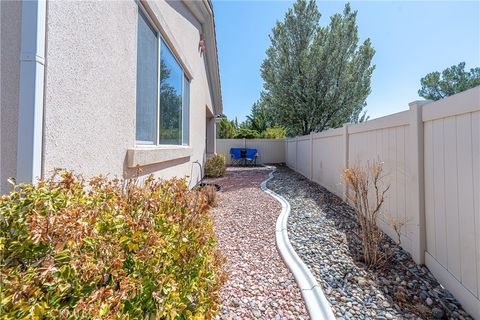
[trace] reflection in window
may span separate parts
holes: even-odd
[[[185,145],[189,145],[189,116],[190,94],[190,83],[187,77],[184,77],[183,96],[183,104],[182,108],[183,116],[183,139],[182,144]]]
[[[158,66],[158,40],[156,31],[152,29],[145,16],[140,12],[138,16],[137,47],[137,77],[136,110],[136,137],[137,143],[144,144],[156,144],[157,140],[156,136],[157,128],[157,112],[158,106],[157,102]]]
[[[182,69],[162,39],[161,44],[161,57],[160,86],[160,144],[165,144],[182,145],[182,89],[183,73]]]

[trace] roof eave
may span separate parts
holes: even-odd
[[[210,82],[210,86],[213,90],[213,107],[214,115],[221,114],[223,113],[223,106],[221,92],[221,88],[219,68],[218,57],[218,51],[216,41],[216,37],[214,16],[212,4],[210,0],[204,0],[200,1],[184,1],[185,4],[196,17],[202,25],[205,36],[206,51],[205,55],[206,55],[208,70]]]

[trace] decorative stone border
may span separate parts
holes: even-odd
[[[269,173],[269,177],[261,183],[261,189],[273,197],[282,204],[282,210],[276,222],[276,239],[277,247],[285,263],[292,273],[300,289],[311,319],[315,320],[319,319],[334,320],[335,318],[330,305],[323,292],[313,275],[297,254],[289,241],[287,230],[287,222],[290,211],[290,205],[286,199],[271,190],[267,188],[267,182],[274,178],[275,167],[268,167],[273,170]]]

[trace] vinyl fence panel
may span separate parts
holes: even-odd
[[[405,223],[401,231],[401,245],[419,263],[425,263],[440,282],[450,290],[463,305],[465,309],[475,317],[480,319],[480,125],[480,86],[439,101],[418,101],[411,103],[409,110],[358,124],[348,124],[341,128],[328,130],[320,133],[288,139],[286,143],[286,162],[289,167],[341,197],[345,191],[341,178],[341,171],[348,166],[364,166],[375,161],[384,162],[385,184],[390,186],[383,208],[383,216],[380,226],[389,236],[396,240],[396,234],[392,227],[392,222]]]
[[[245,148],[245,139],[217,139],[216,142],[216,153],[219,154],[223,154],[225,157],[227,165],[231,165],[230,149],[233,148]]]
[[[441,283],[445,285],[474,317],[480,317],[480,174],[480,88],[478,87],[427,105],[423,106],[425,170],[425,186],[426,264]]]
[[[297,152],[296,147],[297,149],[297,142],[296,138],[292,139],[287,139],[286,142],[286,162],[287,166],[294,170],[295,170],[296,166],[296,162]]]
[[[341,147],[344,145],[343,127],[325,132],[313,134],[312,140],[313,146],[313,162],[312,166],[313,170],[312,180],[317,183],[320,184],[339,197],[343,197],[344,193],[344,187],[340,177],[345,167],[344,158],[345,160],[345,149]]]
[[[311,142],[309,134],[308,136],[304,136],[298,137],[297,142],[297,149],[296,166],[296,170],[303,175],[307,177],[311,176],[310,175],[311,155]]]
[[[230,148],[257,148],[258,154],[257,163],[261,164],[278,163],[285,163],[285,151],[286,145],[285,139],[217,139],[217,153],[224,154],[228,165],[231,165]]]

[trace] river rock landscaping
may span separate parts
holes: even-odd
[[[291,204],[291,211],[288,223],[288,232],[291,243],[300,257],[308,266],[321,286],[338,319],[472,319],[450,293],[440,285],[426,267],[415,263],[407,252],[399,247],[395,249],[395,254],[386,266],[378,270],[368,270],[357,258],[360,244],[352,236],[357,226],[353,218],[353,209],[326,189],[285,167],[279,167],[272,180],[268,183],[268,187],[286,199]]]
[[[263,180],[267,179],[270,169],[264,168],[228,168],[226,177],[206,180],[207,183],[218,183],[222,188],[218,195],[218,204],[213,213],[218,248],[227,259],[226,266],[228,278],[221,291],[222,308],[216,319],[309,319],[308,315],[299,289],[293,276],[285,265],[276,248],[275,231],[275,223],[281,211],[281,205],[272,197],[261,190],[260,185]]]

